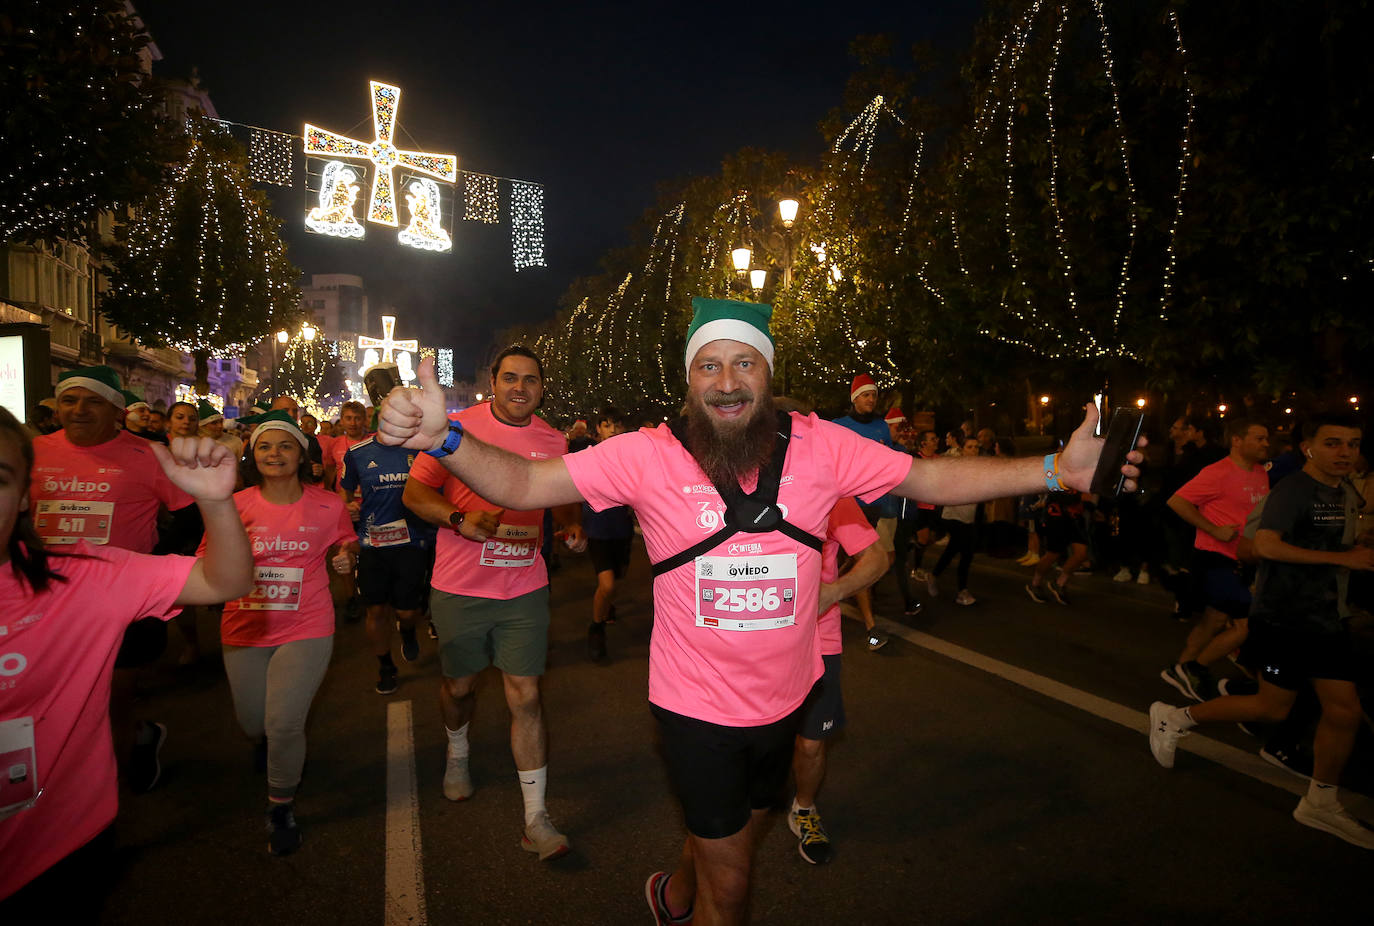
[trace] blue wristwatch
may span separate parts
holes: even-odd
[[[450,422],[448,434],[442,444],[438,447],[424,452],[436,458],[441,458],[452,454],[460,445],[464,432],[462,426],[456,422]]]

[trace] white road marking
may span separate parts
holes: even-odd
[[[411,700],[389,702],[387,713],[385,882],[384,926],[424,926],[427,922],[415,763]]]
[[[882,629],[915,645],[1011,682],[1147,736],[1149,727],[1148,715],[1010,664],[1003,662],[887,619],[877,620]],[[1179,749],[1199,755],[1239,773],[1297,795],[1305,795],[1308,787],[1306,781],[1271,766],[1255,752],[1247,752],[1201,735],[1196,731],[1179,740]],[[1351,814],[1367,824],[1374,824],[1374,799],[1344,789],[1341,793],[1341,802]],[[1147,749],[1142,746],[1145,761],[1154,762]]]

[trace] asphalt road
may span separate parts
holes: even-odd
[[[1302,784],[1253,759],[1260,743],[1227,726],[1184,739],[1220,761],[1183,751],[1171,772],[1155,765],[1145,741],[1143,713],[1153,699],[1178,700],[1157,674],[1175,654],[1187,629],[1172,619],[1163,590],[1081,578],[1072,608],[1032,604],[1021,590],[1026,571],[1002,561],[980,561],[972,582],[977,605],[957,608],[951,587],[911,622],[890,621],[894,641],[878,654],[866,651],[858,622],[846,620],[844,687],[850,726],[830,746],[830,771],[818,804],[837,851],[832,865],[817,868],[802,861],[781,813],[772,815],[757,855],[752,919],[759,924],[1208,923],[1356,922],[1368,919],[1370,853],[1296,824],[1289,816]],[[416,924],[386,885],[388,705],[411,702],[419,839],[391,839],[392,858],[413,861],[423,885],[409,904],[433,924],[629,924],[650,922],[641,891],[647,874],[674,865],[684,833],[657,754],[645,695],[650,617],[647,568],[641,547],[618,599],[619,623],[609,629],[610,662],[592,666],[583,655],[592,577],[586,557],[568,556],[553,583],[551,645],[543,698],[551,738],[548,808],[575,848],[568,857],[544,864],[519,848],[523,808],[507,742],[508,723],[498,675],[484,674],[471,735],[475,798],[453,805],[440,794],[445,739],[435,700],[438,659],[423,633],[421,661],[402,666],[400,690],[387,698],[374,693],[375,667],[361,624],[340,624],[333,663],[311,713],[308,765],[297,803],[305,844],[290,858],[273,858],[266,852],[265,783],[251,768],[251,748],[235,724],[216,650],[194,671],[175,668],[176,634],[168,658],[146,678],[139,714],[168,723],[164,783],[148,796],[122,795],[118,887],[106,906],[108,923]],[[1374,795],[1371,743],[1363,736],[1347,782]],[[901,614],[888,578],[878,591],[879,613]],[[202,637],[214,638],[212,618],[202,615]],[[1355,799],[1368,821],[1370,801]]]

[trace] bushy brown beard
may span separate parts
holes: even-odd
[[[700,398],[687,401],[687,449],[709,479],[717,486],[740,485],[767,463],[772,454],[777,430],[776,412],[771,390],[766,388],[763,394],[754,397],[749,390],[742,389],[727,393],[712,390]],[[727,422],[712,417],[703,405],[725,405],[752,399],[754,403],[753,413],[745,423]]]

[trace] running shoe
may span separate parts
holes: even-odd
[[[907,603],[904,609],[904,616],[909,618],[919,616],[924,608],[919,601],[912,601]]]
[[[405,628],[398,623],[398,628],[402,642],[401,653],[403,659],[408,662],[414,662],[419,658],[420,650],[415,627]]]
[[[924,569],[913,569],[910,575],[912,579],[919,582],[925,582],[928,578],[928,572]]]
[[[546,811],[541,811],[536,817],[533,823],[526,825],[522,836],[521,845],[524,850],[537,854],[541,861],[560,857],[571,851],[567,838],[555,829]]]
[[[1039,554],[1028,552],[1024,558],[1019,561],[1022,565],[1029,567],[1033,567],[1040,561],[1041,557]]]
[[[1129,568],[1123,566],[1113,575],[1113,582],[1124,583],[1132,582],[1133,577]]]
[[[446,760],[445,772],[443,780],[443,794],[448,800],[457,802],[470,798],[474,791],[469,769],[469,763],[467,757],[459,758],[449,756]]]
[[[808,862],[814,865],[825,864],[831,859],[831,845],[827,834],[822,825],[818,812],[813,808],[798,808],[789,812],[788,819],[789,828],[799,840],[799,854]]]
[[[1174,707],[1163,702],[1154,702],[1149,709],[1150,730],[1149,735],[1149,743],[1152,754],[1160,765],[1166,768],[1173,768],[1175,755],[1178,740],[1183,736],[1189,735],[1190,731],[1178,726],[1169,719]]]
[[[889,641],[889,636],[875,626],[867,631],[866,638],[869,651],[877,651],[886,646]]]
[[[1047,600],[1043,595],[1044,590],[1042,586],[1038,586],[1034,584],[1026,584],[1025,590],[1032,601],[1041,604],[1045,604]]]
[[[955,605],[970,606],[976,603],[976,599],[965,589],[959,592],[955,599]]]
[[[1069,605],[1070,601],[1066,586],[1056,582],[1048,584],[1047,588],[1050,595],[1059,604],[1065,606]]]
[[[1232,678],[1221,678],[1216,681],[1217,692],[1223,696],[1240,696],[1253,695],[1258,692],[1258,685],[1254,680],[1245,678],[1236,679]]]
[[[655,919],[655,926],[686,926],[692,922],[693,911],[690,907],[687,912],[674,918],[669,911],[666,895],[666,890],[670,875],[659,870],[650,875],[645,884],[644,892],[646,901]]]
[[[127,770],[127,783],[135,793],[145,793],[152,790],[159,782],[161,774],[160,751],[167,737],[167,726],[159,722],[140,722],[135,743],[130,752]]]
[[[1309,802],[1304,795],[1293,812],[1294,819],[1307,826],[1334,835],[1350,844],[1369,849],[1374,849],[1374,832],[1350,815],[1346,809],[1338,804],[1327,807],[1318,807]]]
[[[1162,671],[1160,675],[1161,679],[1173,687],[1186,697],[1199,703],[1203,700],[1198,690],[1203,684],[1201,676],[1183,664],[1177,664]]]
[[[268,811],[269,851],[272,855],[279,856],[289,855],[298,849],[302,841],[301,833],[294,818],[293,803],[273,803]]]
[[[1264,760],[1273,766],[1305,780],[1310,780],[1313,768],[1313,760],[1311,754],[1305,749],[1297,745],[1282,745],[1266,744],[1258,753]]]
[[[1140,585],[1149,585],[1151,580],[1150,573],[1145,569],[1143,567],[1136,577],[1136,583]]]
[[[397,691],[398,687],[398,670],[393,666],[379,669],[379,677],[375,689],[378,694],[387,695],[391,694]]]
[[[607,658],[606,634],[604,624],[593,621],[590,625],[587,634],[587,654],[590,661],[595,662],[600,662]]]

